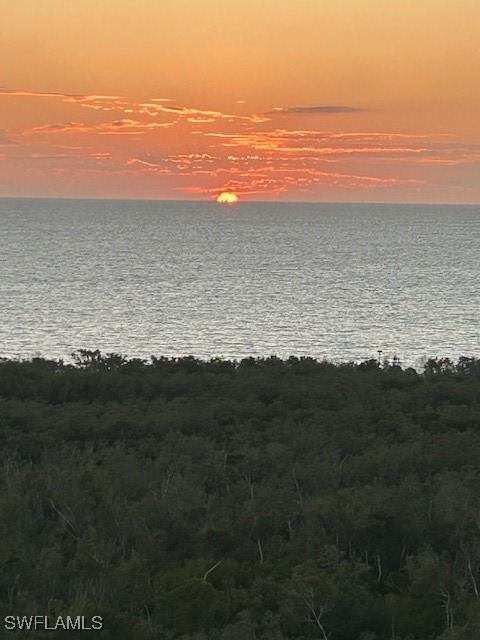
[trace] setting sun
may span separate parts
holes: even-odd
[[[235,193],[225,191],[225,192],[220,193],[217,198],[216,201],[221,204],[232,204],[238,202],[238,197]]]

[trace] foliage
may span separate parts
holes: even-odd
[[[130,360],[119,355],[85,351],[76,353],[72,364],[48,360],[0,361],[0,441],[1,445],[0,520],[0,619],[7,615],[102,615],[106,628],[95,637],[148,640],[474,640],[480,633],[480,361],[472,358],[428,360],[423,373],[388,363],[333,364],[308,358],[199,361],[194,358]]]

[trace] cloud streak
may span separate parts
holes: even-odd
[[[73,94],[59,92],[23,90],[0,88],[0,96],[8,97],[43,98],[57,99],[65,103],[77,104],[84,108],[99,111],[116,111],[128,114],[146,115],[154,117],[164,114],[174,115],[191,123],[210,123],[219,120],[231,122],[239,121],[255,123],[262,123],[271,120],[266,114],[260,115],[255,114],[247,115],[241,115],[215,110],[198,108],[189,106],[169,104],[174,100],[170,98],[153,98],[149,101],[138,103],[117,95]]]
[[[0,96],[11,97],[38,98],[48,98],[59,99],[64,102],[84,104],[82,103],[109,101],[119,101],[121,100],[120,96],[106,95],[100,95],[94,94],[90,95],[78,94],[72,94],[60,92],[40,91],[21,90],[15,89],[0,88]]]
[[[331,114],[354,113],[364,111],[364,109],[350,106],[340,105],[315,105],[313,106],[278,107],[266,113],[271,116],[279,115],[304,114],[304,115],[319,114]]]
[[[158,100],[156,101],[138,104],[137,112],[141,113],[145,113],[152,116],[162,113],[174,114],[181,117],[185,117],[189,122],[212,122],[218,120],[226,120],[231,122],[238,121],[257,123],[269,122],[270,118],[265,115],[242,115],[227,113],[221,111],[202,109],[191,107],[170,105]]]
[[[164,129],[175,125],[176,121],[157,123],[159,122],[142,122],[137,120],[127,119],[121,119],[113,121],[106,122],[95,125],[91,125],[81,122],[75,122],[73,121],[61,124],[50,124],[42,125],[29,129],[24,132],[25,135],[38,134],[83,133],[95,133],[111,135],[130,135],[147,132],[157,129]]]
[[[387,155],[408,154],[417,154],[428,150],[424,145],[419,146],[417,142],[406,137],[401,139],[404,144],[399,144],[399,139],[386,137],[387,134],[365,134],[364,136],[344,134],[338,134],[321,131],[275,129],[270,131],[262,131],[231,133],[205,132],[204,136],[221,139],[220,145],[227,148],[238,147],[263,152],[297,154],[311,154],[317,156],[327,156],[377,154]]]

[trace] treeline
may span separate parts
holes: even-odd
[[[308,358],[199,361],[193,358],[139,360],[81,350],[72,365],[50,360],[0,361],[0,628],[6,615],[103,616],[105,628],[94,637],[116,640],[478,640],[480,636],[480,359],[429,360],[422,373],[390,363],[333,364]],[[83,638],[87,632],[36,632],[23,638]]]

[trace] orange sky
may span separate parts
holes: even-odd
[[[236,191],[241,198],[300,200],[480,202],[480,5],[477,0],[261,0],[44,0],[0,0],[0,69],[0,195],[88,197],[211,198],[224,188]]]

